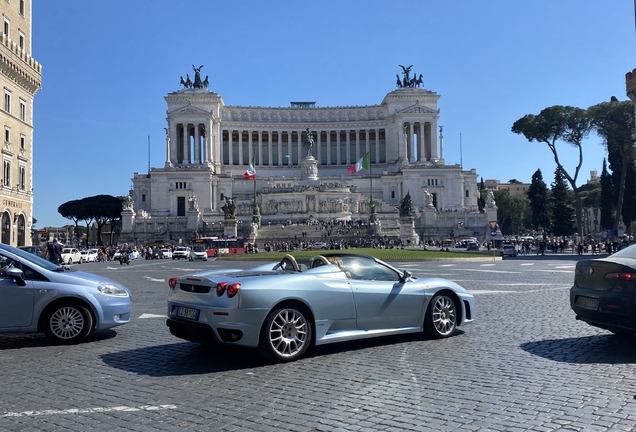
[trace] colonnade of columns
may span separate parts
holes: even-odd
[[[260,130],[250,131],[230,129],[226,129],[222,131],[221,159],[224,165],[246,165],[251,163],[254,151],[256,158],[256,166],[285,166],[298,165],[305,155],[303,147],[303,141],[306,131],[282,130]],[[314,142],[314,148],[312,154],[317,160],[319,165],[352,165],[369,151],[372,163],[383,163],[387,160],[385,129],[381,128],[368,128],[366,129],[324,130],[311,131]]]
[[[218,154],[215,154],[214,147],[211,143],[210,136],[214,125],[212,121],[206,121],[204,122],[182,123],[175,123],[170,125],[166,147],[166,163],[174,165],[205,164],[209,164],[218,159]]]
[[[412,163],[416,162],[422,162],[431,161],[439,158],[437,147],[437,138],[430,122],[411,122],[405,121],[401,123],[401,133],[399,151],[400,156],[403,160],[407,160]]]

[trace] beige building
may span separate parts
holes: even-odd
[[[16,246],[31,245],[31,232],[33,212],[33,189],[32,185],[33,149],[33,102],[35,93],[41,88],[41,65],[32,58],[32,0],[1,0],[2,28],[0,35],[0,83],[3,99],[0,111],[0,120],[4,140],[1,147],[2,171],[0,178],[0,242]]]
[[[486,189],[497,190],[507,190],[510,195],[522,195],[526,194],[528,190],[532,183],[503,183],[498,180],[491,179],[484,181],[484,186]]]

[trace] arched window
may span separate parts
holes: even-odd
[[[25,246],[26,244],[26,227],[25,218],[22,214],[18,216],[17,227],[17,246]]]
[[[3,244],[10,244],[11,236],[11,222],[9,214],[5,211],[2,215],[2,219],[0,225],[1,230],[0,239]]]

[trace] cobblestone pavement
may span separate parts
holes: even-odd
[[[91,335],[85,343],[71,347],[50,345],[42,335],[0,335],[0,354],[2,361],[0,404],[0,431],[75,431],[108,430],[165,431],[498,431],[585,431],[634,430],[636,426],[636,340],[620,338],[575,320],[567,299],[577,256],[545,256],[487,262],[393,263],[411,270],[417,277],[444,276],[474,292],[477,308],[475,322],[446,340],[432,340],[419,336],[403,336],[317,347],[301,360],[288,364],[267,364],[252,351],[208,348],[172,337],[165,324],[165,302],[168,277],[203,268],[248,266],[240,262],[135,261],[129,266],[107,263],[84,264],[76,267],[121,281],[133,291],[134,318],[125,326]]]

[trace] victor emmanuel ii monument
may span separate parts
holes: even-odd
[[[247,235],[254,226],[289,221],[337,219],[359,219],[377,221],[376,232],[391,225],[396,228],[404,216],[398,210],[406,194],[413,208],[409,216],[414,231],[423,239],[439,239],[454,231],[457,235],[479,232],[482,237],[488,230],[488,221],[497,218],[478,210],[477,175],[475,169],[465,170],[458,164],[447,165],[444,160],[442,127],[438,125],[440,112],[437,106],[439,95],[422,87],[422,75],[410,74],[412,66],[402,67],[402,77],[397,75],[396,89],[387,94],[379,105],[360,106],[320,107],[314,102],[291,102],[289,107],[227,106],[221,96],[208,88],[211,84],[207,76],[201,80],[201,68],[193,65],[194,79],[181,77],[181,89],[166,95],[167,119],[164,167],[153,167],[148,174],[135,173],[128,208],[122,212],[122,240],[135,238],[139,242],[155,241],[159,239],[189,241],[196,236],[227,234],[228,220],[235,220],[239,235]],[[369,168],[350,174],[349,168],[368,154]],[[233,214],[228,218],[227,204],[231,201]]]

